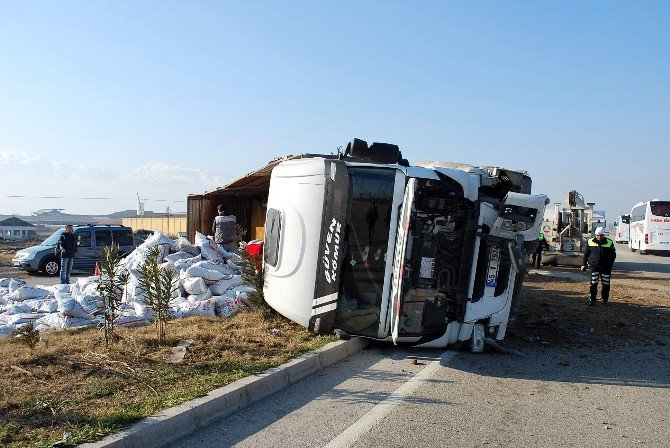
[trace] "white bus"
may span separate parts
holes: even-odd
[[[628,243],[630,234],[630,217],[629,213],[624,215],[619,215],[614,223],[614,239],[616,243]]]
[[[652,252],[663,252],[670,253],[670,201],[653,200],[645,202],[641,202],[635,205],[631,211],[630,224],[630,228],[629,247],[632,252],[639,250],[641,254]]]

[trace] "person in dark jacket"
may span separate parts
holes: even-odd
[[[596,299],[599,279],[602,284],[602,290],[601,295],[603,304],[608,304],[610,289],[611,272],[616,256],[616,251],[612,240],[605,237],[604,227],[598,227],[595,232],[595,237],[588,240],[583,260],[582,271],[586,271],[587,264],[591,272],[590,295],[589,306],[594,306]]]
[[[236,216],[232,215],[227,215],[227,210],[222,204],[217,207],[218,214],[215,218],[212,225],[212,231],[214,234],[214,242],[220,247],[229,252],[233,250],[233,242],[236,230]]]
[[[75,256],[77,250],[76,237],[73,232],[73,226],[69,223],[65,228],[65,232],[61,234],[56,250],[57,255],[60,254],[61,260],[60,282],[63,284],[69,284],[70,280],[70,276]]]
[[[535,251],[531,256],[531,266],[535,266],[539,269],[541,267],[542,253],[543,250],[548,250],[549,246],[545,236],[543,232],[540,232],[538,238],[538,245]]]

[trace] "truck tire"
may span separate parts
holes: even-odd
[[[370,161],[374,163],[387,164],[394,164],[399,162],[401,158],[399,147],[396,145],[384,143],[373,143],[369,149],[369,157]]]
[[[367,142],[360,139],[355,138],[350,142],[348,143],[345,152],[345,156],[348,156],[354,158],[366,160],[369,159],[369,150]]]
[[[49,257],[43,262],[41,271],[46,275],[55,276],[59,275],[60,271],[60,264],[59,260],[55,257]]]

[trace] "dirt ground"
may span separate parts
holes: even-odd
[[[554,347],[605,347],[630,342],[650,342],[662,347],[670,343],[670,280],[650,277],[643,277],[634,273],[616,272],[613,275],[609,306],[604,306],[598,297],[597,306],[587,307],[589,283],[586,277],[582,280],[571,280],[530,273],[526,278],[521,294],[516,322],[509,327],[506,340],[517,347],[542,345]],[[580,274],[577,270],[563,269],[562,272],[571,272],[575,275]]]

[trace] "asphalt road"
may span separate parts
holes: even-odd
[[[201,430],[171,446],[175,448],[210,447],[343,447],[378,448],[419,446],[515,447],[576,446],[667,446],[670,439],[670,359],[667,347],[670,341],[658,339],[623,346],[605,347],[580,346],[568,348],[548,347],[518,349],[507,345],[476,356],[466,352],[419,350],[381,345],[309,377],[270,397]],[[620,246],[617,268],[626,271],[646,271],[648,275],[666,278],[670,270],[670,258],[632,253]]]

